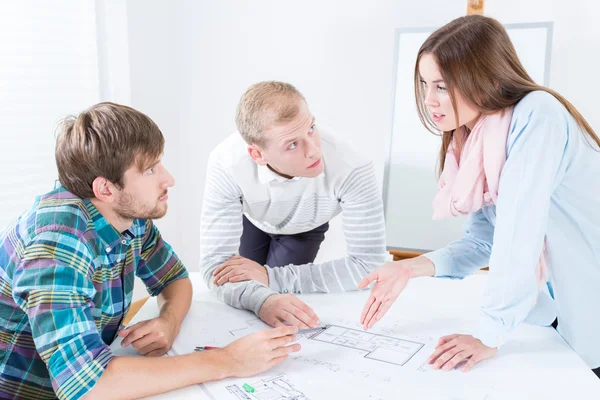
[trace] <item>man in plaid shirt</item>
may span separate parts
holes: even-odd
[[[164,141],[162,133],[149,117],[131,108],[110,103],[101,103],[63,122],[56,146],[56,158],[61,186],[37,198],[32,207],[11,224],[0,237],[0,398],[46,399],[111,398],[137,398],[224,377],[253,375],[283,361],[290,352],[300,350],[298,345],[284,346],[295,339],[293,327],[284,327],[247,336],[222,349],[167,358],[114,357],[109,347],[117,335],[124,337],[123,346],[131,345],[144,356],[161,356],[169,350],[191,303],[192,290],[187,271],[172,249],[162,238],[152,220],[164,216],[167,210],[168,189],[174,185],[174,179],[161,163]],[[142,279],[150,295],[159,296],[160,316],[118,331],[131,303],[135,275]]]

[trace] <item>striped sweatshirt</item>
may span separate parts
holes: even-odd
[[[385,232],[381,192],[375,176],[373,163],[362,159],[348,144],[338,141],[320,127],[322,157],[324,172],[317,177],[286,179],[255,163],[247,152],[247,145],[236,131],[214,149],[209,157],[201,218],[201,269],[205,283],[221,300],[234,307],[254,311],[257,315],[266,298],[277,293],[337,292],[355,290],[359,281],[372,270],[386,261]],[[212,282],[212,273],[221,264],[238,253],[242,231],[242,215],[246,216],[255,226],[267,233],[290,235],[309,231],[329,221],[342,212],[344,234],[348,251],[345,257],[317,264],[268,266],[269,287],[253,280],[216,286]]]

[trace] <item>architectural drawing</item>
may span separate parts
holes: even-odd
[[[228,392],[236,397],[240,400],[309,400],[306,396],[293,385],[288,379],[285,374],[280,374],[275,376],[267,378],[251,380],[246,386],[251,387],[253,391],[246,390],[243,385],[237,384],[226,386]]]
[[[234,329],[229,330],[229,332],[232,336],[236,338],[240,338],[252,333],[254,333],[264,329],[265,325],[260,319],[254,318],[244,322],[246,326]]]
[[[401,366],[405,365],[419,350],[424,347],[424,343],[371,333],[360,330],[348,328],[336,325],[329,325],[327,328],[309,337],[309,339],[363,351],[367,352],[364,357],[366,358]]]

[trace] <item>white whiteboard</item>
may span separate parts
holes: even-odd
[[[432,203],[437,187],[437,170],[441,138],[430,133],[421,123],[418,117],[414,95],[414,67],[418,51],[423,42],[438,28],[423,28],[421,29],[400,29],[396,31],[394,79],[395,83],[392,130],[388,143],[389,152],[386,161],[383,187],[388,249],[427,251],[443,247],[462,236],[462,227],[466,216],[438,221],[432,221]],[[526,70],[535,82],[547,86],[549,81],[551,43],[553,22],[536,23],[504,25]]]

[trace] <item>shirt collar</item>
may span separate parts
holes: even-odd
[[[266,184],[272,181],[276,181],[280,183],[288,181],[296,181],[300,179],[300,177],[294,177],[290,179],[284,177],[274,172],[267,166],[257,165],[258,169],[258,178],[260,183]]]
[[[274,172],[267,166],[257,165],[258,171],[257,169],[258,178],[259,182],[263,184],[267,184],[273,181],[280,183],[284,182],[288,182],[299,181],[303,177],[294,177],[290,179],[284,177]],[[325,177],[325,172],[323,169],[323,172],[314,178]]]
[[[115,229],[104,217],[89,199],[83,199],[94,227],[97,232],[99,237],[103,243],[107,252],[109,252],[119,244],[124,242],[125,240],[127,244],[134,236],[131,231],[131,227],[122,233]]]

